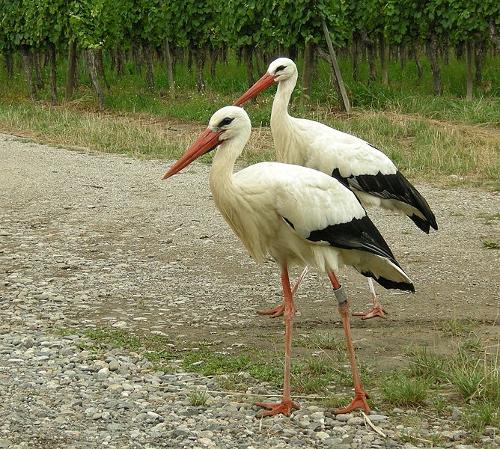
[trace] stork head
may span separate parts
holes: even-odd
[[[242,108],[235,106],[226,106],[214,113],[210,119],[207,129],[200,134],[193,144],[191,144],[182,157],[171,166],[168,171],[164,174],[163,179],[167,179],[187,166],[201,156],[215,149],[220,145],[227,141],[237,139],[243,140],[242,148],[250,136],[251,128],[251,123],[247,114]]]
[[[287,58],[278,58],[271,63],[268,68],[267,73],[268,74],[274,77],[274,81],[279,82],[286,80],[292,77],[298,73],[296,65],[291,59]]]
[[[233,103],[238,106],[239,106],[258,95],[261,92],[270,86],[275,82],[282,82],[292,78],[296,78],[298,74],[297,68],[294,62],[288,58],[278,58],[270,64],[266,73],[240,97]]]

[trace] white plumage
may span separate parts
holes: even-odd
[[[272,410],[265,414],[288,413],[297,406],[291,402],[289,388],[289,360],[291,329],[294,307],[288,277],[288,266],[294,264],[311,266],[329,274],[335,289],[341,288],[333,272],[343,265],[351,265],[366,276],[371,276],[386,287],[413,290],[411,281],[398,264],[387,245],[352,192],[335,179],[313,169],[276,162],[266,162],[253,165],[234,174],[234,165],[249,138],[251,130],[250,120],[243,109],[231,105],[216,112],[210,120],[208,128],[165,175],[165,179],[171,176],[200,156],[217,147],[209,177],[210,186],[216,206],[255,260],[260,263],[270,254],[281,267],[285,304],[286,346],[285,383],[283,401],[277,405],[264,404]],[[360,382],[355,378],[357,399],[355,407],[368,408]],[[345,315],[347,304],[344,300],[341,305],[344,323],[348,328],[348,319]],[[350,342],[350,334],[346,329],[346,336]]]
[[[296,85],[298,74],[295,63],[287,58],[279,58],[270,64],[266,74],[234,103],[240,105],[274,83],[278,82],[278,89],[273,102],[271,118],[271,127],[278,161],[309,167],[336,178],[344,185],[352,190],[365,207],[377,206],[408,216],[423,232],[429,232],[430,227],[437,229],[435,217],[424,198],[398,170],[394,163],[383,153],[362,139],[334,129],[315,121],[292,117],[288,114],[288,107],[291,95]],[[374,293],[373,285],[369,284],[373,293],[374,309],[366,314],[358,314],[366,317],[383,316],[383,310]]]

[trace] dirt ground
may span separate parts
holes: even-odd
[[[52,148],[6,135],[0,135],[0,271],[6,279],[24,279],[28,294],[39,294],[44,305],[43,313],[55,314],[54,326],[113,326],[129,330],[165,334],[179,343],[213,342],[216,348],[234,352],[244,348],[274,347],[281,354],[283,325],[281,320],[257,316],[255,310],[280,302],[279,271],[272,261],[259,267],[252,261],[215,209],[208,187],[208,166],[196,164],[166,182],[159,179],[169,164],[163,161],[142,161],[120,156]],[[468,325],[480,337],[495,342],[499,337],[500,288],[499,249],[487,249],[481,240],[500,238],[500,194],[471,188],[439,188],[417,184],[437,216],[439,231],[426,236],[406,218],[375,210],[368,211],[403,267],[414,281],[416,293],[410,294],[376,288],[389,315],[387,319],[369,320],[352,319],[353,334],[360,360],[373,360],[385,368],[399,363],[406,348],[413,345],[425,345],[443,353],[453,350],[452,339],[445,331],[451,320],[469,320]],[[310,272],[297,297],[296,336],[330,332],[343,339],[336,303],[325,275]],[[347,269],[340,274],[355,310],[365,309],[370,300],[366,280],[353,270]],[[57,310],[63,308],[71,322],[57,322]]]

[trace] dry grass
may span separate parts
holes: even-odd
[[[32,139],[38,142],[59,145],[69,148],[84,148],[106,152],[125,153],[135,157],[162,158],[175,158],[181,153],[192,138],[193,133],[203,128],[193,124],[184,124],[174,121],[163,123],[151,118],[132,115],[119,115],[87,111],[76,111],[61,107],[37,106],[22,104],[14,106],[0,105],[0,131]]]
[[[359,112],[349,115],[334,115],[325,110],[319,108],[308,115],[312,118],[363,138],[384,150],[408,176],[444,184],[473,184],[500,189],[500,131],[492,126],[478,126],[446,122],[413,115],[406,115],[389,112]],[[205,127],[204,123],[189,122],[148,114],[109,112],[105,113],[84,109],[81,104],[73,103],[57,107],[40,104],[22,103],[0,104],[0,131],[25,137],[41,142],[70,147],[83,147],[106,152],[126,153],[136,157],[172,159],[178,157],[199,132]],[[269,127],[255,127],[248,146],[243,154],[243,164],[249,164],[264,160],[272,160],[274,155],[271,133]]]

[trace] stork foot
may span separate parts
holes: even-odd
[[[262,315],[266,315],[272,318],[275,318],[283,315],[285,307],[283,303],[273,308],[267,309],[262,309],[257,311],[257,314]]]
[[[264,408],[268,410],[263,410],[257,413],[256,417],[274,416],[278,414],[283,414],[289,417],[293,410],[297,410],[301,407],[296,403],[290,400],[283,400],[277,403],[265,402],[258,402],[254,405]]]
[[[274,318],[278,317],[283,316],[285,308],[284,304],[281,304],[273,308],[257,310],[257,314],[262,315],[266,315],[270,317],[270,318]],[[294,315],[297,311],[294,307]]]
[[[386,315],[387,313],[380,304],[372,307],[369,311],[365,312],[353,312],[352,315],[362,317],[360,318],[364,320],[378,317],[383,318],[387,318]]]
[[[345,414],[350,412],[356,409],[362,409],[367,413],[371,412],[369,406],[366,400],[369,396],[362,390],[357,392],[356,392],[354,397],[350,403],[350,404],[345,407],[336,409],[334,411],[335,414]]]

